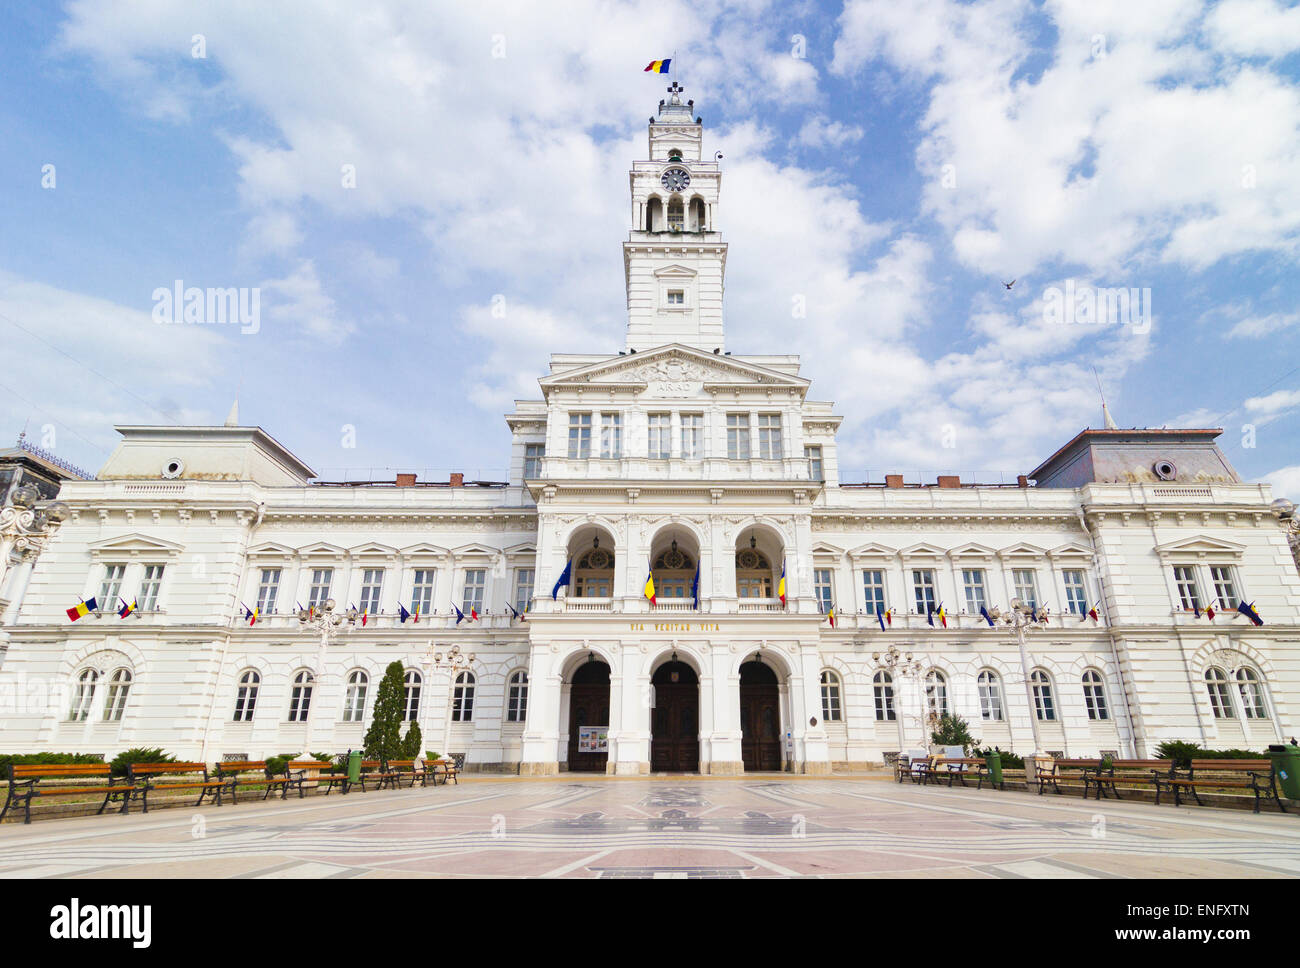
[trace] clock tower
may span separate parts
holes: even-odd
[[[717,155],[706,162],[702,156],[702,122],[693,115],[694,101],[682,99],[683,89],[674,81],[649,123],[647,160],[634,161],[630,176],[632,230],[623,246],[628,315],[627,347],[639,351],[674,341],[709,351],[723,348],[722,302],[727,248],[717,225],[721,175]]]

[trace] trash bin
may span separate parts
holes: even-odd
[[[1001,761],[1000,751],[995,747],[985,758],[991,780],[994,786],[1000,788],[1003,784],[1002,766]]]
[[[1290,799],[1300,800],[1300,748],[1293,744],[1270,745],[1268,750],[1282,795]]]
[[[361,751],[353,750],[349,750],[348,755],[348,767],[347,769],[349,785],[359,783],[360,779],[362,755]]]

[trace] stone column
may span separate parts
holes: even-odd
[[[647,775],[650,771],[650,743],[652,735],[649,678],[641,674],[641,654],[637,643],[622,643],[616,669],[611,670],[610,701],[611,718],[610,727],[611,754],[607,764],[607,772],[616,775]]]
[[[710,761],[707,766],[707,772],[714,775],[738,775],[743,773],[742,732],[740,717],[739,672],[733,670],[735,655],[727,643],[711,641],[706,659],[707,664],[701,679],[701,723],[703,727],[703,710],[706,700],[711,704],[712,728],[708,741],[710,749]],[[751,648],[751,643],[739,643]]]
[[[549,645],[534,644],[530,650],[529,673],[529,699],[525,728],[521,737],[521,760],[519,771],[521,775],[553,775],[559,772],[558,751],[561,711],[561,678],[557,655],[550,651]]]

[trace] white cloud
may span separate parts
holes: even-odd
[[[1214,46],[1244,56],[1283,57],[1300,49],[1300,7],[1293,6],[1287,7],[1275,0],[1222,0],[1208,14],[1205,24],[1206,32]]]
[[[861,140],[865,134],[862,128],[837,121],[832,121],[821,115],[807,119],[795,138],[798,143],[814,148],[838,148]]]
[[[1275,470],[1262,476],[1259,481],[1271,484],[1274,498],[1284,497],[1296,503],[1300,503],[1300,465],[1292,465]]]
[[[262,310],[266,319],[265,327],[278,327],[292,334],[322,341],[331,345],[338,345],[355,330],[354,324],[341,318],[334,300],[324,290],[312,260],[301,260],[287,277],[262,282]]]
[[[1226,335],[1232,337],[1260,338],[1300,324],[1300,313],[1273,313],[1264,315],[1252,315],[1242,319],[1233,325]]]

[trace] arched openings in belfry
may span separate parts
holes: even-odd
[[[570,595],[579,598],[609,598],[616,594],[616,549],[614,537],[609,530],[599,525],[589,524],[578,528],[570,535],[567,547],[567,554],[573,568]]]

